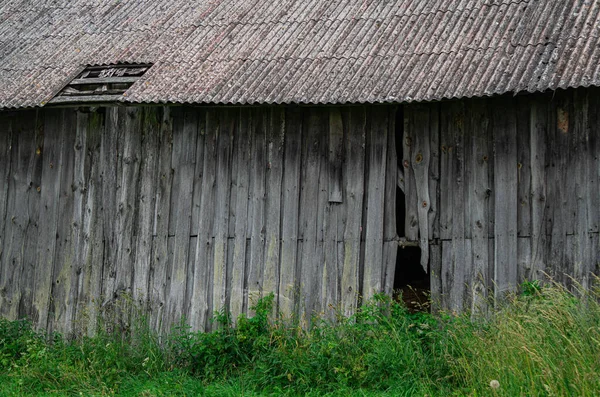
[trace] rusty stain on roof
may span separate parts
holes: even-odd
[[[277,104],[378,103],[424,101],[594,85],[600,85],[600,0],[200,0],[54,0],[50,1],[6,0],[0,6],[0,108],[41,106],[63,88],[83,66],[128,63],[147,63],[155,65],[128,90],[122,101],[148,103]]]

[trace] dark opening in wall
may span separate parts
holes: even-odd
[[[409,246],[403,246],[399,245],[394,280],[394,298],[398,300],[402,300],[410,312],[429,311],[430,307],[430,285],[429,268],[427,273],[420,264],[421,253],[419,246],[410,246],[410,244],[415,242],[408,241]],[[406,237],[405,230],[406,209],[405,204],[406,201],[404,192],[398,187],[396,197],[396,216],[397,234],[402,240]],[[398,158],[398,167],[403,173],[409,170],[403,166],[403,152],[404,118],[403,108],[400,107],[396,115],[396,147]]]

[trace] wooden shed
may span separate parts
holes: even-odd
[[[484,310],[489,301],[516,289],[522,281],[546,278],[589,285],[600,264],[600,117],[600,1],[568,0],[554,2],[375,0],[190,1],[58,1],[40,6],[17,0],[0,6],[0,109],[0,315],[10,318],[28,316],[41,328],[71,333],[125,293],[149,312],[153,326],[164,331],[184,317],[194,329],[209,329],[212,312],[223,309],[246,314],[256,298],[274,291],[277,313],[309,319],[313,314],[353,313],[363,300],[416,282],[429,291],[436,307],[458,312]]]

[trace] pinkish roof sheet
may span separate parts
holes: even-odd
[[[141,80],[135,83],[121,100],[148,103],[347,103],[423,101],[593,85],[600,85],[600,0],[203,0],[199,1],[183,0],[6,0],[0,4],[0,108],[40,106],[49,100],[86,65],[125,63],[150,63],[155,64]]]

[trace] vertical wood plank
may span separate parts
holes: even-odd
[[[80,306],[76,314],[82,325],[82,333],[87,331],[88,335],[93,335],[96,331],[98,310],[101,300],[104,251],[102,209],[101,150],[101,142],[104,135],[104,114],[93,112],[87,117],[83,117],[82,123],[86,118],[88,125],[86,131],[86,164],[83,178],[88,178],[85,185],[84,214],[81,236],[82,244],[80,248],[78,260],[82,268],[78,283],[79,287],[77,298]]]
[[[210,108],[206,113],[206,127],[199,127],[204,137],[203,175],[201,191],[201,209],[199,219],[198,233],[194,271],[193,289],[189,312],[190,324],[194,330],[206,330],[211,313],[210,300],[212,300],[212,291],[210,287],[212,280],[212,273],[213,231],[215,204],[216,184],[217,140],[219,127],[216,110]]]
[[[439,103],[434,103],[429,105],[430,110],[429,133],[430,152],[429,169],[429,193],[430,207],[428,215],[429,231],[429,239],[436,239],[440,238],[440,220],[439,216],[440,194],[440,181],[440,107]]]
[[[301,257],[300,280],[301,305],[299,311],[304,320],[309,324],[316,301],[315,295],[320,294],[319,288],[322,277],[320,259],[317,254],[318,246],[318,228],[323,227],[318,222],[318,214],[320,178],[322,154],[325,150],[324,139],[325,121],[322,114],[318,108],[309,108],[305,114],[305,118],[302,150],[303,166],[301,183],[300,228],[303,233],[303,240]]]
[[[265,293],[275,293],[275,304],[274,308],[276,312],[279,298],[280,261],[282,188],[284,145],[285,147],[286,121],[284,109],[271,107],[268,111],[269,124],[267,134],[267,158],[266,193],[265,249],[263,287]]]
[[[494,236],[495,242],[495,265],[494,278],[496,299],[501,298],[505,292],[514,290],[517,284],[517,192],[517,138],[516,111],[514,102],[512,98],[501,98],[491,102],[494,107],[492,118],[492,125],[494,137],[494,184],[495,206],[494,216],[495,220]]]
[[[471,146],[466,148],[470,155],[466,166],[471,170],[470,174],[469,189],[466,193],[471,199],[468,211],[471,213],[470,223],[465,226],[471,230],[471,237],[473,278],[470,280],[473,292],[471,310],[474,314],[486,311],[488,289],[492,286],[488,278],[489,270],[488,235],[489,197],[492,190],[489,184],[489,170],[490,154],[488,150],[488,141],[492,138],[489,121],[488,102],[481,100],[474,100],[467,103],[466,113],[470,115],[470,121],[467,125],[466,133],[470,136]]]
[[[440,106],[441,119],[440,132],[441,155],[440,156],[440,212],[439,216],[440,230],[440,239],[449,241],[452,237],[453,213],[453,182],[455,178],[454,173],[454,162],[453,137],[450,125],[452,117],[450,105],[443,102]],[[442,252],[445,247],[442,246]]]
[[[4,114],[0,114],[0,223],[0,272],[4,270],[6,265],[3,246],[5,239],[6,215],[9,191],[9,186],[11,170],[12,132],[12,117]]]
[[[235,228],[233,246],[232,278],[231,285],[230,309],[233,320],[236,320],[243,311],[244,307],[244,298],[245,292],[247,231],[249,179],[250,149],[249,133],[250,119],[250,110],[246,108],[240,109],[238,127],[235,132],[233,157],[235,172],[232,176],[232,195],[236,196],[235,207]]]
[[[383,261],[384,275],[384,282],[383,287],[386,294],[392,297],[394,283],[398,245],[396,239],[398,237],[396,220],[397,216],[396,212],[397,202],[396,194],[397,188],[398,159],[396,149],[396,112],[399,110],[390,107],[388,110],[389,114],[388,121],[388,134],[386,164],[384,206],[384,231],[383,235],[384,241]]]
[[[185,308],[186,289],[188,285],[188,260],[191,224],[196,153],[196,141],[198,133],[198,117],[195,109],[186,109],[174,116],[171,167],[173,178],[170,201],[169,230],[174,239],[173,252],[168,268],[167,303],[163,320],[168,324],[179,323],[186,313]]]
[[[33,145],[30,149],[35,154],[31,156],[27,171],[27,178],[30,188],[27,200],[29,224],[26,231],[25,236],[23,264],[21,269],[20,296],[18,315],[20,318],[24,317],[31,318],[32,314],[33,284],[36,259],[36,255],[39,249],[38,240],[40,233],[39,226],[40,204],[40,191],[43,162],[42,157],[44,121],[43,113],[38,110],[32,116],[32,120],[35,120],[33,126],[35,129],[35,138]]]
[[[263,288],[264,264],[265,234],[265,204],[266,192],[265,188],[267,163],[266,158],[266,128],[267,130],[266,110],[262,108],[252,109],[251,142],[250,197],[249,223],[251,240],[247,283],[248,287],[247,307],[250,308],[262,296]],[[250,310],[249,315],[254,315]]]
[[[367,187],[368,193],[366,207],[365,256],[363,282],[363,297],[365,301],[369,299],[375,294],[383,291],[383,226],[384,222],[385,174],[387,151],[388,113],[386,108],[372,107],[369,110],[370,127],[367,133],[368,138],[367,145],[367,162],[368,176]]]
[[[414,174],[415,185],[417,196],[417,207],[419,234],[419,244],[421,252],[420,259],[421,265],[426,273],[428,271],[429,255],[429,218],[428,218],[430,207],[429,181],[430,149],[430,115],[429,106],[413,106],[413,123],[411,134],[413,140],[411,162],[411,167]]]
[[[230,194],[231,190],[231,169],[232,147],[231,141],[235,133],[237,119],[235,110],[219,110],[219,117],[220,127],[218,133],[218,138],[216,180],[216,202],[214,226],[214,236],[215,234],[213,257],[213,281],[212,310],[215,312],[225,309],[225,305],[227,296],[227,260]]]
[[[171,170],[173,142],[173,123],[169,108],[165,107],[160,121],[159,138],[159,155],[158,160],[156,202],[154,215],[153,228],[152,259],[152,266],[150,271],[149,292],[151,311],[151,324],[162,333],[169,331],[170,325],[162,322],[166,304],[167,270],[169,257],[168,252],[168,235],[171,197],[173,175]]]
[[[34,276],[33,322],[40,328],[46,328],[48,324],[48,314],[51,295],[53,275],[52,273],[53,263],[56,251],[56,240],[58,217],[58,199],[60,195],[60,171],[58,165],[61,161],[63,140],[61,138],[61,125],[63,121],[63,114],[61,110],[54,110],[45,112],[44,131],[43,164],[40,207],[40,220],[39,224],[40,230],[46,231],[39,236],[39,247]]]
[[[31,213],[36,210],[30,207],[29,202],[36,199],[37,191],[31,180],[36,160],[36,141],[35,112],[30,111],[14,120],[11,128],[12,142],[8,142],[7,156],[4,160],[9,171],[8,178],[4,187],[6,194],[4,208],[4,233],[0,240],[3,240],[2,257],[2,272],[0,272],[0,313],[10,319],[17,319],[19,307],[27,280],[22,278],[22,268],[30,266],[28,262],[27,251],[22,248],[27,247],[28,237],[35,226],[31,223],[36,214]]]
[[[162,122],[162,108],[146,107],[143,111],[141,128],[142,128],[139,198],[139,213],[137,226],[136,253],[133,271],[132,298],[142,307],[149,308],[151,292],[149,289],[150,271],[152,264],[153,225],[154,217],[154,211],[156,207],[156,193],[158,189],[158,166],[161,149],[159,145],[160,139],[160,126]]]
[[[459,312],[464,309],[466,303],[466,285],[470,282],[469,278],[471,271],[471,267],[472,263],[467,262],[467,249],[465,243],[465,159],[464,133],[465,119],[464,102],[458,101],[450,104],[450,118],[448,126],[451,132],[452,140],[452,147],[447,149],[453,152],[453,174],[454,178],[451,183],[452,201],[453,205],[452,228],[452,261],[453,273],[452,284],[449,289],[450,309]]]
[[[365,184],[364,177],[366,150],[366,108],[362,106],[348,109],[348,132],[346,136],[345,154],[346,158],[345,167],[346,203],[346,223],[344,231],[344,260],[341,283],[341,303],[343,314],[347,316],[355,314],[359,289],[359,276],[361,236],[363,222],[362,215],[363,202],[365,191]]]
[[[114,297],[115,287],[116,270],[119,254],[117,243],[117,221],[118,207],[117,203],[119,186],[122,180],[118,177],[120,168],[119,163],[121,156],[119,152],[119,138],[120,134],[119,117],[119,109],[115,107],[106,107],[105,132],[102,142],[102,159],[101,163],[102,193],[102,203],[104,242],[105,254],[104,252],[103,291],[103,307]]]
[[[531,265],[531,275],[532,279],[540,279],[545,271],[546,267],[545,251],[547,246],[545,224],[547,201],[546,184],[546,148],[547,126],[548,117],[547,112],[547,104],[545,99],[536,98],[531,101],[530,114],[530,132],[531,196],[531,256],[532,260]]]
[[[407,240],[415,242],[418,238],[418,202],[415,177],[413,172],[411,172],[411,166],[412,158],[416,155],[412,146],[414,141],[413,131],[415,123],[414,116],[414,109],[410,106],[406,106],[404,111],[403,148],[402,168],[404,175],[405,213],[405,217],[404,234]]]
[[[329,202],[341,203],[343,201],[342,188],[342,173],[343,151],[343,126],[341,113],[338,108],[329,108],[329,158],[329,178],[328,180]]]
[[[139,201],[138,186],[141,157],[140,149],[141,145],[141,112],[137,106],[119,109],[121,136],[122,148],[118,148],[121,154],[119,161],[121,165],[120,180],[118,184],[119,188],[117,195],[117,228],[116,249],[119,253],[115,271],[115,284],[113,294],[120,294],[124,292],[130,297],[133,278],[133,273],[135,258],[135,240]]]
[[[283,169],[282,201],[281,264],[279,287],[279,312],[290,317],[293,313],[297,299],[296,266],[298,258],[298,238],[299,216],[300,181],[302,154],[301,150],[303,125],[302,113],[301,109],[286,109],[285,122],[285,153]]]

